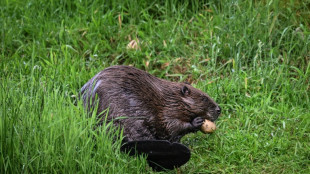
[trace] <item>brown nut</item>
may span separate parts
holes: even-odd
[[[216,125],[212,122],[206,119],[201,127],[201,131],[204,133],[211,133],[215,131],[216,129]]]

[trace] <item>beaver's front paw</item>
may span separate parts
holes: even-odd
[[[204,121],[204,119],[200,117],[195,117],[197,118],[193,119],[191,123],[193,127],[195,130],[199,130],[202,125]]]

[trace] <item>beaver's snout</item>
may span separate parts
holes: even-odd
[[[209,112],[209,114],[206,114],[209,116],[205,119],[207,119],[213,122],[216,120],[217,120],[221,113],[221,107],[217,105],[216,104],[215,108],[212,108]]]
[[[221,107],[219,106],[218,105],[215,109],[218,115],[218,117],[221,113]]]

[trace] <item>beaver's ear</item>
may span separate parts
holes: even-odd
[[[190,95],[190,91],[187,86],[183,86],[181,90],[181,92],[183,96],[188,95]]]

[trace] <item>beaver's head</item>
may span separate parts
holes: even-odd
[[[221,108],[220,107],[213,99],[203,92],[187,84],[183,84],[183,86],[180,91],[182,100],[183,100],[185,108],[190,112],[191,117],[195,118],[196,117],[201,117],[205,119],[209,120],[213,122],[218,118],[221,112]]]

